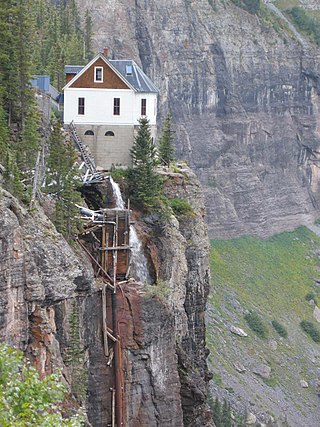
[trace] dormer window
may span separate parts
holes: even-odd
[[[103,67],[95,67],[94,70],[94,82],[98,83],[102,83],[103,81]]]
[[[133,71],[133,69],[132,65],[126,65],[126,75],[132,75]]]

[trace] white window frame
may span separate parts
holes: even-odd
[[[97,66],[95,67],[94,68],[94,82],[97,83],[103,83],[103,67],[101,66]],[[96,72],[99,68],[101,71],[101,80],[97,80],[96,77]]]
[[[121,98],[118,96],[113,98],[113,116],[116,117],[120,117],[121,111]],[[116,99],[120,101],[119,102],[117,106],[115,103],[115,101]],[[116,108],[119,112],[116,115],[115,112]]]
[[[78,98],[77,115],[79,116],[83,116],[85,115],[86,101],[85,97],[81,96],[83,97],[78,97]],[[84,100],[83,101],[83,105],[80,106],[80,99]],[[83,113],[80,113],[79,111],[81,106],[82,109],[83,107]]]
[[[147,99],[145,98],[141,98],[140,107],[141,110],[140,111],[142,117],[148,116],[147,115]],[[144,109],[144,113],[143,115],[143,111]]]

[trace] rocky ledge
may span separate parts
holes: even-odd
[[[188,200],[191,208],[189,214],[166,215],[165,220],[158,215],[142,217],[136,212],[136,228],[145,245],[150,270],[155,279],[155,285],[138,284],[131,280],[119,286],[117,297],[119,328],[121,338],[124,415],[125,426],[169,426],[212,426],[211,415],[207,407],[207,387],[210,376],[206,362],[205,332],[204,315],[209,287],[209,247],[206,227],[204,221],[204,207],[199,184],[191,170],[181,167],[178,173],[166,173],[166,192],[169,197]],[[71,247],[55,229],[39,207],[27,212],[7,191],[1,190],[0,203],[0,302],[1,306],[0,327],[0,339],[11,345],[22,348],[43,376],[61,367],[65,381],[72,387],[73,380],[68,358],[73,325],[72,318],[76,312],[79,344],[82,351],[82,369],[87,372],[87,389],[84,395],[76,395],[78,402],[86,407],[90,425],[100,427],[110,424],[112,372],[103,353],[102,330],[101,285],[94,277],[90,262],[79,249]]]

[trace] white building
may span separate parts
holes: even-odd
[[[64,94],[64,124],[74,123],[78,134],[83,143],[87,145],[95,159],[96,165],[108,170],[113,166],[127,166],[131,165],[130,149],[133,143],[134,133],[138,125],[138,118],[147,117],[150,123],[153,137],[155,137],[156,129],[157,101],[158,89],[133,60],[108,60],[103,54],[99,54],[84,67],[80,66],[65,66],[67,85],[63,88]]]

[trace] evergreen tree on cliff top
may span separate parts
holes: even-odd
[[[165,118],[164,123],[162,129],[162,134],[160,139],[159,148],[159,153],[160,163],[165,166],[169,166],[174,160],[174,147],[173,143],[174,137],[174,132],[171,127],[171,116],[169,112]]]
[[[140,126],[137,134],[134,140],[133,146],[131,150],[131,155],[133,163],[133,167],[129,172],[129,190],[131,199],[135,205],[141,205],[148,210],[159,206],[162,193],[162,182],[160,176],[155,170],[155,168],[158,162],[156,149],[152,140],[150,126],[148,119],[142,117],[139,121]]]
[[[58,120],[54,125],[50,138],[50,152],[47,161],[48,170],[47,173],[47,183],[45,191],[53,197],[55,201],[55,210],[51,218],[55,225],[58,231],[64,235],[66,239],[70,240],[78,233],[81,221],[77,220],[78,209],[74,204],[81,204],[82,200],[80,194],[77,190],[79,183],[79,178],[78,171],[75,165],[76,159],[76,153],[72,144],[65,141],[61,129],[61,124]]]

